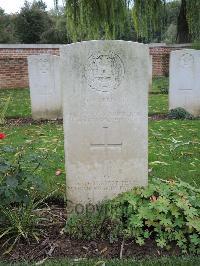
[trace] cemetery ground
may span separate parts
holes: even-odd
[[[198,264],[200,258],[191,256],[181,257],[175,257],[178,255],[183,256],[179,248],[172,244],[173,248],[169,249],[159,247],[149,238],[144,245],[140,246],[131,240],[126,240],[120,239],[112,244],[107,240],[101,241],[97,238],[80,240],[68,237],[65,233],[61,234],[60,233],[65,225],[66,215],[64,207],[65,180],[64,161],[64,141],[62,121],[47,121],[39,122],[31,120],[31,112],[29,91],[26,89],[14,89],[12,90],[0,90],[0,105],[10,97],[8,107],[5,111],[6,122],[0,126],[0,132],[6,133],[6,137],[0,141],[0,157],[5,158],[9,161],[17,161],[21,168],[26,169],[26,173],[31,175],[36,173],[39,178],[38,182],[39,186],[37,190],[32,192],[38,200],[50,194],[50,199],[46,200],[45,208],[41,210],[41,216],[48,219],[43,224],[43,231],[45,232],[38,244],[35,240],[29,242],[23,241],[18,241],[8,255],[3,255],[3,247],[0,251],[0,258],[4,259],[9,262],[22,260],[35,261],[41,261],[46,258],[61,258],[65,256],[73,258],[78,257],[99,258],[103,257],[102,260],[121,258],[125,259],[131,256],[136,261],[121,261],[109,260],[108,265],[138,265],[139,258],[141,265],[173,265],[191,265]],[[158,78],[153,80],[153,88],[149,98],[149,181],[156,177],[173,182],[173,180],[181,180],[188,183],[195,188],[199,188],[200,184],[200,178],[199,174],[200,164],[200,119],[188,120],[176,120],[168,119],[168,97],[167,93],[168,83],[168,78]],[[87,262],[83,259],[82,261],[61,261],[58,265],[99,265],[98,260]],[[46,262],[45,265],[57,265],[57,261]],[[166,255],[171,257],[159,258]],[[1,246],[6,240],[0,242]],[[148,260],[151,255],[151,261]]]

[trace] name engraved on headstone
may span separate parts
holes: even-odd
[[[49,64],[48,59],[42,59],[42,57],[39,61],[39,70],[41,74],[48,74],[49,70]]]
[[[77,114],[70,113],[66,116],[68,116],[70,121],[75,121],[83,123],[87,123],[96,122],[96,120],[103,122],[122,121],[120,120],[132,121],[136,121],[137,119],[137,113],[127,112],[111,112],[108,114],[107,112],[105,115],[101,113],[101,114],[98,113],[88,114],[86,111],[79,116],[75,115]],[[139,114],[138,117],[139,119]]]
[[[89,182],[77,182],[76,185],[71,186],[67,186],[67,188],[74,191],[78,190],[82,190],[84,191],[93,189],[97,191],[106,191],[119,189],[117,190],[121,191],[125,191],[123,190],[133,184],[131,183],[133,182],[126,180],[121,180],[123,181],[115,180],[109,180],[109,179],[105,181],[97,181],[97,180]],[[104,178],[103,176],[102,179]],[[78,180],[78,177],[77,178]]]
[[[110,93],[119,86],[124,76],[124,65],[122,60],[119,55],[112,53],[114,52],[103,53],[99,52],[99,53],[91,55],[88,59],[88,63],[86,67],[86,76],[89,87],[94,90],[101,93]]]

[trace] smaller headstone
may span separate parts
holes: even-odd
[[[182,107],[190,113],[195,116],[200,116],[200,51],[191,49],[185,49],[183,50],[179,50],[171,52],[170,59],[170,78],[169,101],[169,108],[170,110],[175,108]]]
[[[37,120],[40,119],[47,119],[51,120],[62,118],[62,99],[60,81],[60,66],[59,68],[60,61],[60,57],[54,55],[45,54],[41,55],[32,55],[28,57],[29,84],[30,90],[31,101],[32,115],[33,119]]]

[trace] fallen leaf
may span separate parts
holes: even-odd
[[[61,169],[57,169],[55,175],[58,176],[62,174],[62,173]]]
[[[100,254],[105,253],[106,252],[108,248],[107,247],[103,248],[100,252]]]

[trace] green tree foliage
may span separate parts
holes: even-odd
[[[136,30],[139,36],[143,38],[148,41],[153,38],[159,33],[160,33],[162,37],[163,30],[168,24],[171,19],[174,23],[174,19],[177,18],[177,41],[180,43],[188,42],[198,40],[200,39],[200,0],[189,0],[169,1],[172,2],[168,4],[166,0],[150,0],[152,1],[144,0],[135,0],[134,3],[133,10],[134,22]],[[169,12],[169,6],[174,7],[174,11],[173,18],[169,16],[168,10]],[[179,6],[179,14],[177,14],[177,6]]]
[[[79,40],[96,39],[117,39],[125,30],[127,26],[127,20],[130,10],[132,9],[134,27],[137,34],[137,40],[147,42],[154,41],[161,41],[168,27],[171,26],[168,32],[168,34],[176,29],[176,25],[172,23],[176,20],[178,34],[178,41],[181,42],[194,41],[200,38],[200,0],[177,0],[173,1],[159,0],[109,0],[111,1],[103,0],[66,0],[66,11],[67,23],[70,37],[75,41]],[[172,21],[169,25],[169,13],[166,11],[173,7],[169,2],[175,2],[174,9],[172,13],[173,15]]]
[[[14,21],[15,16],[13,15],[9,15],[5,14],[4,10],[1,7],[0,9],[0,43],[10,43],[18,41],[15,34]]]
[[[164,34],[162,38],[163,41],[167,43],[176,43],[177,37],[177,18],[179,14],[180,10],[181,3],[180,0],[174,0],[176,1],[168,2],[166,3],[165,10],[166,14],[165,29]]]
[[[15,21],[17,34],[21,43],[38,43],[40,42],[41,34],[46,31],[51,27],[52,23],[50,18],[46,10],[46,4],[41,0],[39,1],[35,1],[31,4],[27,1],[26,1],[19,14],[16,18],[16,23]]]
[[[46,31],[41,34],[41,37],[40,42],[43,43],[50,43],[54,44],[56,43],[63,44],[71,42],[68,35],[67,31],[67,27],[66,22],[65,13],[63,8],[57,7],[57,9],[53,10],[50,13],[49,11],[49,16],[52,22],[52,26]]]
[[[135,28],[138,35],[138,39],[142,38],[143,42],[144,41],[150,42],[153,38],[157,38],[159,42],[161,39],[161,34],[164,29],[165,14],[164,12],[165,10],[163,6],[163,1],[161,0],[154,0],[150,1],[146,0],[135,0],[134,2],[133,11],[133,15]]]
[[[129,0],[97,0],[93,1],[89,0],[66,0],[66,10],[67,22],[69,34],[73,41],[82,40],[102,38],[109,39],[114,39],[118,36],[123,33],[126,25],[127,25],[128,13],[128,8],[131,1]]]
[[[200,43],[200,1],[198,0],[187,0],[187,19],[189,27],[189,31],[192,37],[192,40]]]

